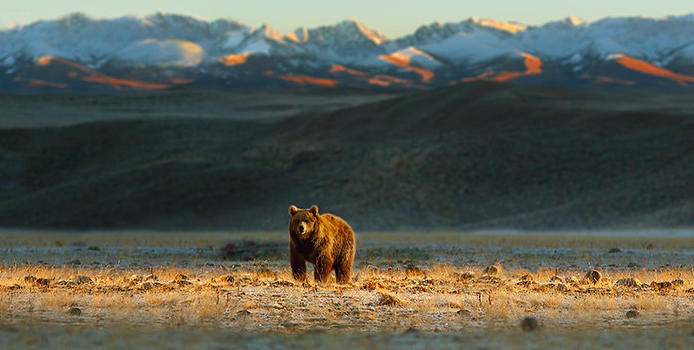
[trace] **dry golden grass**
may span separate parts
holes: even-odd
[[[411,330],[430,332],[520,332],[520,319],[535,316],[543,330],[557,334],[585,334],[606,329],[622,332],[636,329],[676,331],[690,326],[694,313],[694,273],[691,267],[692,239],[684,237],[614,237],[535,234],[385,233],[357,233],[358,252],[351,284],[337,285],[333,275],[327,284],[295,283],[288,268],[286,233],[171,233],[129,232],[55,233],[8,232],[0,235],[0,307],[5,325],[43,324],[51,327],[65,325],[94,330],[121,327],[138,330],[175,328],[189,333],[215,331],[292,335],[303,331],[326,330],[344,332],[397,332]],[[594,268],[602,278],[593,284],[584,276]],[[639,311],[637,318],[627,318],[627,311]],[[0,338],[9,334],[0,326]],[[500,269],[487,268],[498,261]]]
[[[558,279],[552,270],[505,269],[502,274],[484,275],[484,266],[462,267],[444,263],[423,266],[424,275],[413,276],[401,268],[358,268],[350,285],[327,284],[298,284],[292,280],[290,271],[286,268],[242,267],[231,272],[221,268],[184,268],[176,266],[162,266],[144,271],[140,269],[27,265],[0,266],[0,309],[8,318],[17,320],[39,318],[58,322],[98,324],[196,325],[245,330],[295,330],[322,327],[330,329],[379,330],[410,329],[453,331],[478,327],[514,327],[522,317],[534,315],[547,327],[564,328],[629,325],[625,315],[628,310],[638,310],[642,314],[638,322],[649,323],[684,321],[692,317],[694,308],[694,275],[691,269],[630,270],[602,270],[602,281],[594,284],[582,279],[585,271],[561,271]],[[617,286],[616,281],[626,277],[634,277],[644,282],[640,287]],[[650,282],[671,282],[679,278],[683,283],[664,287]],[[74,306],[82,310],[81,316],[70,316],[67,311]],[[566,282],[572,275],[581,282],[573,284]],[[48,285],[36,284],[39,279],[48,279]]]

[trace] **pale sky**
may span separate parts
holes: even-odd
[[[488,18],[505,21],[516,21],[524,24],[537,25],[564,18],[571,15],[592,21],[607,17],[639,16],[659,18],[670,15],[681,15],[694,13],[694,0],[662,0],[656,1],[622,0],[404,0],[249,0],[242,1],[222,0],[95,0],[87,1],[82,0],[3,0],[0,9],[0,28],[4,29],[19,24],[27,24],[40,19],[55,19],[74,12],[80,12],[97,19],[119,17],[125,15],[143,16],[157,12],[177,13],[196,16],[210,20],[221,18],[231,18],[256,27],[266,23],[283,33],[287,33],[301,26],[311,27],[333,24],[349,18],[356,18],[368,26],[381,32],[390,38],[395,38],[412,32],[421,25],[428,24],[437,20],[444,22],[457,22],[471,17]]]

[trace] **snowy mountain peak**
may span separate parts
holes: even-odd
[[[387,37],[381,33],[368,27],[361,22],[357,20],[352,18],[342,22],[337,25],[340,29],[344,29],[349,31],[353,31],[355,30],[376,44],[379,45],[387,41]]]
[[[221,35],[229,32],[246,31],[250,31],[251,27],[246,25],[242,22],[230,19],[218,19],[211,23],[210,24],[210,31]]]
[[[285,37],[289,40],[299,43],[303,43],[307,41],[308,41],[309,36],[308,29],[305,27],[301,27],[286,35],[288,36]]]
[[[526,30],[528,26],[515,22],[507,22],[499,21],[492,19],[484,18],[486,19],[477,19],[476,17],[472,17],[471,20],[474,23],[481,26],[493,28],[499,30],[508,32],[514,34]]]
[[[61,18],[57,21],[61,26],[66,27],[82,27],[93,21],[89,17],[82,13],[76,12],[67,15]]]
[[[579,17],[573,16],[568,16],[565,20],[565,22],[569,23],[574,26],[578,26],[583,25],[589,23],[583,19]]]
[[[201,27],[206,27],[209,23],[206,19],[198,17],[185,15],[164,13],[165,12],[159,12],[152,15],[146,16],[145,19],[153,24],[165,27],[169,26],[174,27],[184,27],[188,26]]]
[[[279,32],[267,24],[263,24],[263,25],[252,32],[251,36],[256,37],[261,37],[272,40],[278,42],[283,42],[283,35]]]

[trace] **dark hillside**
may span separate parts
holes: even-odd
[[[281,229],[286,225],[288,205],[308,206],[314,204],[344,217],[358,229],[524,228],[528,229],[690,226],[694,223],[694,111],[691,94],[660,94],[645,92],[584,92],[475,82],[334,111],[272,120],[168,119],[96,122],[66,127],[0,130],[0,227],[103,228],[147,227],[152,228]]]

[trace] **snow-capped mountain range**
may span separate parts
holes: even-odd
[[[129,16],[114,19],[94,20],[80,14],[72,14],[58,20],[41,21],[0,31],[0,90],[26,92],[53,90],[96,91],[167,88],[182,85],[245,88],[315,86],[425,89],[470,81],[487,80],[537,85],[672,88],[686,88],[694,84],[694,14],[661,18],[608,18],[589,23],[573,17],[535,27],[514,23],[472,18],[456,23],[434,23],[420,27],[412,34],[392,40],[353,18],[330,26],[297,29],[287,34],[280,33],[268,25],[254,28],[233,20],[208,21],[188,16],[158,13],[144,18]]]

